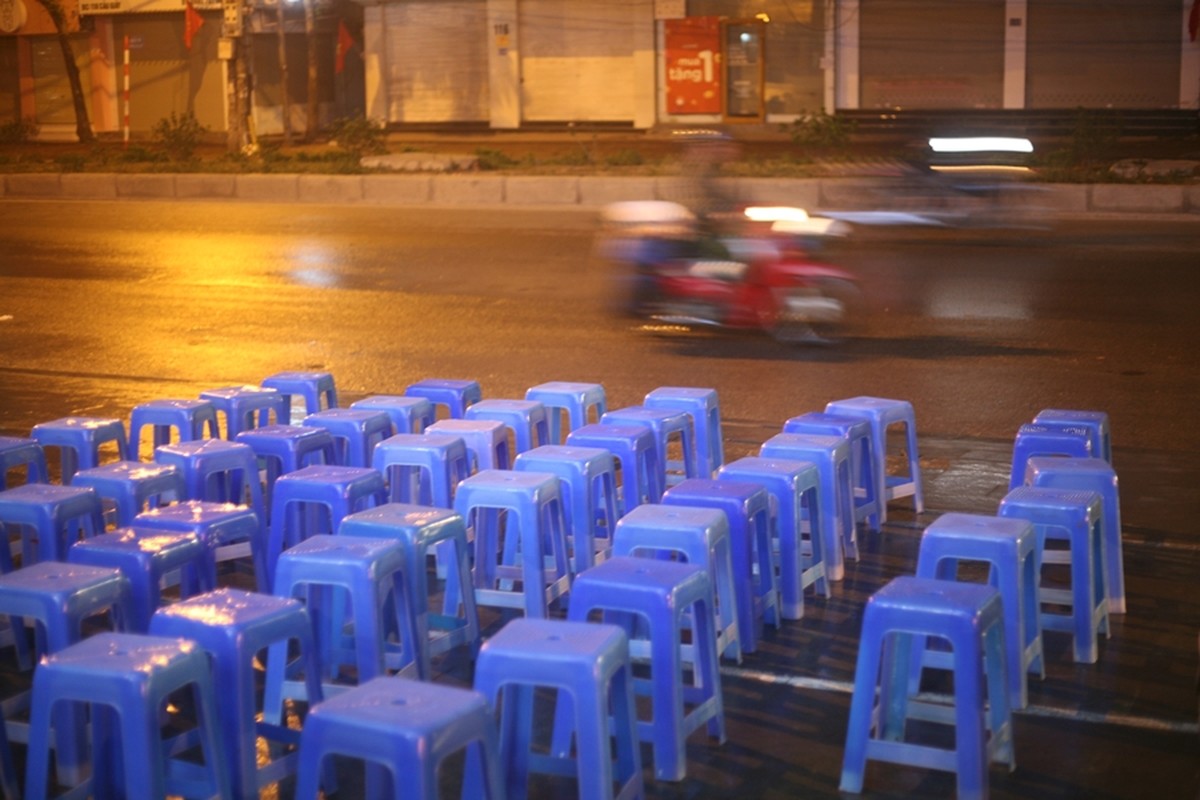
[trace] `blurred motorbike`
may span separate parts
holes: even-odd
[[[801,209],[777,207],[748,207],[700,218],[680,204],[666,201],[632,201],[611,204],[603,209],[598,253],[612,273],[615,310],[621,313],[674,325],[760,331],[781,341],[803,343],[829,343],[844,336],[860,291],[855,276],[818,258],[827,240],[847,234],[846,223],[810,216]]]

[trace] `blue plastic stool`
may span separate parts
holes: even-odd
[[[465,800],[505,800],[504,778],[499,766],[497,736],[494,719],[482,694],[470,690],[401,678],[375,678],[316,705],[309,714],[301,736],[300,757],[295,800],[318,800],[321,772],[334,755],[365,761],[368,767],[365,797],[376,798],[404,796],[428,800],[439,799],[439,767],[447,757],[467,748],[464,796]]]
[[[659,780],[680,781],[686,776],[686,739],[697,729],[706,725],[708,734],[722,743],[725,739],[723,700],[717,654],[713,589],[708,571],[697,565],[657,559],[617,556],[580,574],[574,585],[568,619],[584,622],[599,609],[605,622],[622,624],[628,633],[633,661],[649,665],[650,677],[634,679],[636,692],[651,697],[652,715],[638,722],[638,739],[652,744],[655,775]],[[682,638],[684,629],[691,629],[693,644],[689,645],[690,658],[686,657]]]
[[[459,419],[463,418],[467,407],[483,398],[480,384],[473,380],[443,379],[432,378],[419,381],[406,387],[404,394],[411,397],[422,397],[434,404],[435,409],[445,409],[449,418]]]
[[[396,671],[416,677],[420,663],[428,663],[428,642],[418,636],[415,609],[409,604],[411,579],[407,574],[409,558],[402,542],[395,539],[316,534],[284,551],[277,562],[273,592],[276,596],[302,598],[310,616],[326,695],[344,690],[347,678],[354,685]],[[283,692],[294,684],[280,685],[278,674],[268,680],[268,692]],[[343,675],[342,665],[354,666],[353,676]],[[345,630],[345,622],[351,622],[352,632]],[[394,632],[400,641],[389,639]]]
[[[1109,634],[1108,606],[1104,574],[1104,542],[1101,529],[1102,501],[1099,495],[1090,491],[1025,487],[1019,487],[1008,493],[999,505],[998,516],[1026,520],[1034,526],[1038,538],[1039,578],[1044,564],[1069,564],[1070,589],[1042,587],[1039,592],[1039,602],[1072,609],[1070,614],[1063,614],[1042,610],[1039,618],[1043,630],[1064,631],[1073,635],[1075,662],[1095,663],[1098,659],[1097,633]],[[1045,549],[1045,542],[1050,539],[1068,541],[1069,549]]]
[[[210,656],[216,687],[216,712],[225,759],[231,770],[232,797],[242,800],[258,800],[260,789],[276,783],[296,771],[300,732],[285,726],[282,697],[263,697],[261,722],[256,720],[259,709],[255,661],[260,652],[267,649],[267,670],[282,674],[287,666],[289,642],[297,646],[296,668],[303,669],[310,706],[323,700],[318,662],[309,617],[300,601],[233,589],[220,589],[159,609],[150,621],[149,634],[193,641]],[[260,766],[257,762],[257,737],[292,747],[292,751],[283,755],[266,750],[270,757]]]
[[[33,619],[35,636],[34,654],[44,660],[46,655],[56,653],[81,640],[84,621],[105,613],[112,628],[123,631],[133,617],[129,580],[117,569],[53,562],[40,562],[0,576],[0,615],[7,615],[17,635],[23,635],[24,619]],[[61,709],[55,713],[57,771],[61,782],[79,782],[87,749],[84,734],[84,718],[69,709]],[[29,707],[31,697],[28,692],[20,692],[4,700],[5,712],[18,715]],[[8,736],[14,741],[32,743],[28,725],[9,719],[6,724]],[[17,647],[18,667],[24,672],[37,666],[29,661],[29,650]]]
[[[711,478],[724,462],[723,440],[720,417],[719,400],[715,389],[686,387],[659,387],[648,393],[642,402],[645,407],[677,410],[687,412],[692,419],[695,436],[695,452],[696,460],[694,471],[696,477]]]
[[[499,753],[509,798],[526,797],[530,772],[576,777],[580,800],[608,800],[642,798],[644,793],[632,671],[627,635],[618,626],[581,622],[521,618],[512,620],[482,645],[476,665],[474,686],[500,714]],[[555,729],[549,755],[534,751],[534,696],[537,689],[552,689],[557,697]]]
[[[8,488],[8,473],[15,469],[24,469],[24,483],[45,483],[50,481],[44,451],[35,439],[12,437],[0,437],[0,491]]]
[[[827,403],[825,413],[863,418],[870,422],[878,490],[880,522],[886,522],[888,501],[912,496],[915,513],[920,514],[924,509],[915,416],[912,405],[908,401],[866,396],[861,396]],[[906,444],[904,458],[907,468],[899,475],[888,474],[888,430],[894,425],[903,425]]]
[[[278,425],[266,425],[237,433],[236,442],[250,446],[258,459],[263,477],[263,495],[269,521],[275,483],[279,476],[313,465],[334,465],[336,461],[336,448],[332,435],[326,429],[282,424]]]
[[[303,415],[309,415],[325,409],[338,408],[337,390],[333,376],[329,373],[297,371],[295,372],[281,372],[263,379],[261,385],[278,391],[283,397],[283,405],[288,418],[283,422],[291,422],[297,416],[294,410],[297,398],[302,399]]]
[[[865,522],[871,531],[878,532],[881,528],[879,490],[870,424],[864,419],[817,412],[811,412],[788,419],[783,426],[783,433],[794,433],[843,436],[847,438],[850,450],[852,484],[854,489],[855,522]]]
[[[214,405],[218,416],[218,423],[224,418],[224,438],[235,441],[240,433],[273,424],[280,425],[288,423],[290,410],[285,403],[284,397],[277,389],[254,385],[241,385],[202,391],[198,396]]]
[[[617,497],[614,459],[610,451],[598,448],[546,445],[523,453],[515,459],[515,470],[550,473],[558,476],[564,505],[567,509],[568,537],[573,556],[571,566],[576,575],[611,555],[611,534],[617,520]]]
[[[206,501],[186,501],[181,503],[149,510],[135,517],[133,527],[168,531],[193,533],[206,545],[205,566],[200,585],[215,585],[217,578],[216,564],[250,558],[259,591],[267,591],[270,585],[267,581],[263,530],[258,516],[249,507],[228,503],[218,503]]]
[[[386,412],[352,409],[332,408],[307,416],[301,424],[306,427],[319,427],[328,430],[335,440],[336,452],[335,463],[345,466],[370,467],[374,448],[394,433],[390,416]]]
[[[248,506],[256,515],[264,529],[268,518],[259,473],[257,456],[250,446],[241,442],[231,442],[221,439],[205,439],[156,447],[154,459],[156,463],[176,466],[183,478],[187,499],[214,502],[229,502]]]
[[[102,459],[102,448],[110,444],[115,447],[118,460],[128,460],[128,446],[123,422],[118,419],[83,417],[67,417],[35,425],[30,435],[45,449],[58,448],[60,452],[60,462],[63,485],[68,485],[75,472],[80,469],[98,466]]]
[[[739,626],[736,580],[733,566],[728,517],[717,509],[656,504],[643,504],[618,520],[614,535],[613,556],[677,556],[708,571],[711,577],[716,601],[714,612],[718,652],[741,663],[744,639]]]
[[[869,599],[864,612],[839,790],[860,794],[868,759],[956,773],[958,798],[985,798],[987,794],[987,767],[992,760],[1007,763],[1010,770],[1015,766],[1004,654],[1003,615],[999,594],[994,588],[980,584],[901,576],[894,579]],[[948,641],[953,655],[953,705],[949,708],[908,697],[910,654],[913,635],[938,637]],[[905,723],[912,718],[954,725],[954,748],[950,749],[905,740]]]
[[[473,466],[473,472],[489,469],[507,470],[512,465],[506,425],[493,420],[455,418],[439,420],[427,428],[427,433],[456,436],[462,438],[470,455]]]
[[[525,399],[540,402],[548,409],[550,444],[564,443],[567,434],[585,425],[598,422],[607,409],[606,393],[602,385],[593,383],[553,381],[533,386],[526,391]]]
[[[464,420],[487,420],[500,422],[513,433],[512,450],[513,455],[523,453],[536,447],[550,443],[547,409],[541,402],[527,400],[484,399],[473,404],[464,411]]]
[[[1112,453],[1111,430],[1107,413],[1101,411],[1048,408],[1038,412],[1033,421],[1037,424],[1064,424],[1075,427],[1082,427],[1088,430],[1092,444],[1092,455],[1112,463]]]
[[[22,564],[27,565],[40,561],[64,561],[68,547],[79,538],[100,535],[105,529],[100,498],[92,488],[35,483],[31,483],[0,491],[0,532],[4,525],[19,527],[22,540]]]
[[[176,431],[175,441],[181,442],[209,438],[219,438],[218,425],[215,406],[207,400],[193,399],[163,399],[136,405],[132,411],[127,444],[133,461],[140,459],[142,428],[151,428],[151,453],[156,448],[172,442],[172,430]]]
[[[1029,458],[1036,456],[1060,456],[1086,458],[1100,455],[1092,450],[1092,441],[1088,429],[1081,427],[1075,427],[1056,424],[1023,424],[1019,428],[1014,439],[1009,487],[1010,491],[1024,484],[1025,470]]]
[[[1009,706],[1015,710],[1027,707],[1027,673],[1033,672],[1043,679],[1045,674],[1038,596],[1039,584],[1036,535],[1031,524],[1025,520],[973,514],[949,513],[941,516],[926,528],[921,538],[916,573],[918,577],[956,580],[958,563],[962,561],[986,562],[989,566],[989,583],[999,590],[1004,615],[1006,668],[1010,689]],[[945,651],[929,651],[924,654],[924,664],[944,667]],[[914,682],[920,681],[918,674],[913,676]]]
[[[1033,487],[1093,491],[1100,495],[1102,502],[1103,567],[1110,615],[1126,613],[1126,597],[1124,576],[1118,477],[1110,463],[1101,458],[1035,457],[1027,462],[1024,483]]]
[[[620,469],[619,505],[617,513],[625,514],[643,503],[659,503],[665,488],[665,467],[659,456],[659,451],[653,431],[645,425],[589,424],[573,430],[567,437],[567,446],[600,448],[610,451]]]
[[[811,586],[828,598],[831,594],[821,528],[819,468],[810,462],[750,456],[737,460],[720,468],[718,478],[756,483],[764,487],[771,495],[776,527],[774,534],[778,554],[779,584],[782,618],[793,620],[804,618],[804,589]],[[807,517],[812,534],[807,541],[804,537],[804,521]]]
[[[183,598],[213,589],[213,578],[207,567],[207,547],[194,532],[172,532],[140,527],[124,527],[115,531],[78,542],[68,552],[68,563],[119,569],[130,583],[130,617],[125,628],[130,632],[141,633],[147,632],[151,616],[162,604],[161,586],[166,578],[177,570],[181,570],[180,593]]]
[[[526,616],[543,618],[549,615],[551,605],[569,592],[571,579],[565,536],[566,525],[558,478],[550,473],[485,470],[460,482],[454,501],[455,511],[460,514],[474,535],[474,584],[477,605],[522,609]],[[522,582],[522,591],[512,590],[512,581]]]
[[[419,679],[429,680],[433,678],[429,657],[465,645],[474,656],[482,639],[473,587],[471,582],[470,547],[463,518],[453,511],[409,504],[388,503],[344,517],[337,535],[396,539],[402,543],[408,561],[405,588],[409,593],[408,603],[414,614],[418,640],[427,642],[427,647],[420,649]],[[436,551],[444,562],[449,564],[441,609],[437,614],[430,611],[432,590],[426,568],[427,556]]]
[[[737,599],[738,623],[743,652],[756,652],[765,621],[778,629],[781,621],[773,544],[771,540],[772,519],[770,495],[761,484],[721,479],[686,479],[664,493],[663,503],[667,505],[695,506],[719,509],[725,513],[728,521]]]
[[[858,560],[857,532],[852,504],[853,496],[848,441],[842,437],[822,435],[780,433],[770,438],[760,448],[760,457],[812,462],[818,468],[820,479],[821,534],[825,537],[822,544],[827,563],[826,575],[831,580],[843,580],[846,559]]]
[[[371,468],[314,465],[283,475],[276,481],[264,560],[267,586],[275,586],[274,569],[280,553],[314,534],[336,532],[342,520],[350,514],[386,502],[386,488],[381,473]]]
[[[608,411],[601,418],[601,424],[630,425],[640,424],[649,426],[654,434],[659,462],[663,465],[664,477],[664,488],[685,478],[699,477],[697,470],[698,463],[696,438],[692,418],[688,412],[669,408],[652,408],[644,406],[632,406]],[[672,441],[677,444],[682,459],[670,459]]]
[[[227,764],[218,742],[216,708],[208,654],[191,641],[135,634],[100,633],[44,658],[34,676],[27,774],[27,798],[46,798],[51,711],[57,703],[90,704],[93,711],[93,795],[106,797],[118,773],[126,784],[118,794],[129,797],[160,798],[170,795],[190,798],[227,797],[230,792]],[[160,740],[161,715],[169,695],[191,687],[197,716],[196,729],[181,734],[190,744],[198,738],[204,754],[204,764],[169,757],[176,751],[170,741]]]
[[[92,488],[100,498],[103,506],[111,503],[116,527],[126,527],[132,524],[134,518],[149,506],[163,505],[185,499],[186,491],[182,474],[175,465],[128,461],[119,461],[100,466],[81,470],[75,474],[72,486]]]
[[[461,481],[470,475],[470,457],[464,440],[458,435],[422,433],[394,435],[378,445],[373,458],[373,467],[387,478],[389,501],[452,508],[455,488]]]
[[[396,395],[374,395],[351,403],[350,408],[359,410],[382,411],[390,417],[395,433],[420,434],[437,419],[433,405],[427,398]]]

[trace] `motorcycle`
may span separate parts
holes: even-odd
[[[843,337],[860,291],[852,274],[817,258],[827,241],[847,234],[846,223],[813,217],[798,209],[774,207],[747,207],[701,220],[680,204],[664,201],[633,201],[611,204],[603,209],[599,254],[613,272],[614,303],[620,313],[687,328],[704,327],[764,332],[781,341],[797,343],[829,343]]]

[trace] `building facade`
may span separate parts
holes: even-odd
[[[578,123],[646,128],[658,125],[791,121],[804,112],[853,110],[1200,109],[1200,44],[1187,34],[1191,0],[322,0],[316,3],[315,41],[319,122],[364,114],[392,126],[463,125],[507,129]],[[192,113],[211,130],[227,129],[234,87],[229,39],[235,37],[252,98],[250,124],[261,135],[304,129],[308,107],[308,49],[303,0],[192,0],[192,12],[203,22],[189,31],[185,0],[63,0],[72,26],[69,34],[96,132],[145,131],[171,113]],[[0,0],[0,122],[30,118],[46,131],[73,130],[73,109],[56,34],[38,0]],[[231,7],[245,19],[233,30],[228,23]]]

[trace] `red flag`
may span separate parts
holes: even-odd
[[[193,40],[204,22],[203,18],[194,8],[190,0],[185,3],[185,24],[184,39],[186,48],[190,50],[192,46]]]
[[[339,74],[345,69],[345,58],[350,49],[355,46],[356,42],[349,32],[342,20],[339,20],[336,52],[335,73]]]
[[[1188,24],[1189,41],[1196,41],[1199,33],[1200,35],[1200,0],[1193,0],[1193,4],[1189,15]]]

